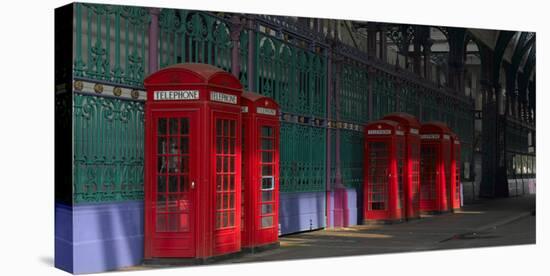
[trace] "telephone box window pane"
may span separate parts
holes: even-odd
[[[217,175],[216,178],[216,189],[218,192],[223,191],[222,188],[223,183],[222,180],[222,175]]]
[[[189,122],[187,118],[182,118],[180,119],[181,129],[181,134],[185,135],[189,134]]]
[[[183,156],[181,157],[180,168],[180,172],[183,173],[188,173],[189,171],[189,157],[187,156]]]
[[[229,136],[231,137],[235,137],[236,127],[236,121],[232,120],[228,121],[230,122],[230,126],[228,127],[230,127]]]
[[[218,137],[216,139],[216,152],[217,154],[221,154],[222,152],[222,143],[223,145],[222,140],[224,138]]]
[[[167,124],[167,120],[163,118],[161,118],[158,120],[157,133],[159,135],[164,135],[166,134]]]
[[[273,128],[271,127],[266,126],[262,126],[261,129],[261,136],[264,137],[272,137],[273,135]]]
[[[235,189],[235,175],[230,175],[230,182],[229,189],[230,191],[234,191]]]
[[[224,170],[222,171],[227,172],[229,165],[228,167],[229,163],[228,165],[229,162],[228,157],[224,157],[223,160],[223,166]]]
[[[229,132],[229,121],[227,120],[222,120],[223,130],[223,136],[228,136]]]
[[[264,215],[273,213],[273,204],[262,204],[261,207],[261,214]]]
[[[229,147],[230,145],[230,152],[228,153],[232,154],[235,154],[235,148],[236,150],[235,143],[235,138],[230,138]]]
[[[262,162],[265,163],[269,163],[273,161],[273,153],[271,152],[263,152],[261,153],[262,157]]]
[[[222,202],[222,197],[218,196],[216,198],[217,203],[216,204],[216,209],[218,210],[223,209]]]
[[[166,173],[166,158],[162,156],[158,156],[157,159],[157,169],[159,173]]]
[[[370,142],[367,144],[368,154],[368,164],[369,180],[370,180],[368,188],[369,210],[385,210],[386,194],[388,190],[388,147],[387,143],[381,142]]]
[[[178,169],[178,156],[171,156],[167,159],[169,160],[168,168],[168,172],[171,173],[176,173],[178,172],[177,167]]]
[[[261,139],[261,150],[272,150],[273,148],[273,140],[269,139]]]
[[[169,154],[179,154],[178,139],[175,137],[170,137],[169,140]]]
[[[180,175],[180,192],[187,192],[189,191],[188,184],[188,179],[186,175]]]
[[[262,175],[273,175],[273,173],[272,166],[270,165],[262,165]]]
[[[169,192],[172,193],[177,192],[178,183],[177,180],[177,176],[171,176],[173,175],[169,176],[169,183],[168,181]]]
[[[170,118],[169,121],[169,134],[172,135],[177,135],[178,133],[178,120],[175,118]]]
[[[266,217],[262,217],[261,220],[261,227],[263,228],[272,227],[273,225],[273,218],[272,216],[268,216]]]
[[[219,120],[219,118],[216,122],[216,135],[221,136],[222,134],[222,120]]]
[[[231,209],[235,207],[235,198],[234,193],[230,193],[229,196],[229,203],[228,207]]]
[[[188,154],[189,152],[189,138],[187,137],[182,137],[180,140],[181,154]]]
[[[264,202],[271,201],[273,197],[273,192],[271,191],[264,191],[260,192],[262,193],[262,201]]]
[[[229,195],[225,193],[223,195],[223,200],[224,204],[223,205],[224,209],[228,209],[230,207],[229,204]]]
[[[229,163],[230,164],[229,168],[229,172],[235,172],[235,157],[228,157],[230,158]]]
[[[162,137],[158,137],[157,146],[157,148],[158,154],[166,154],[166,138]]]
[[[162,175],[159,175],[157,178],[157,192],[160,193],[165,193],[166,191],[166,176]]]

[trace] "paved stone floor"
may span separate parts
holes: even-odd
[[[398,224],[384,225],[360,225],[339,229],[329,229],[288,235],[280,238],[280,248],[253,254],[244,254],[240,256],[216,262],[222,264],[262,261],[287,260],[309,258],[345,256],[419,251],[508,245],[531,244],[536,242],[535,196],[513,198],[484,200],[465,206],[458,212],[431,216],[426,216],[420,219]],[[130,269],[148,269],[142,266]]]

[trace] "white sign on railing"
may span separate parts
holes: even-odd
[[[419,130],[415,128],[411,128],[410,131],[411,134],[415,134],[418,135],[419,134]]]
[[[199,98],[199,91],[197,90],[164,90],[160,91],[154,91],[154,101],[173,100],[198,100]]]

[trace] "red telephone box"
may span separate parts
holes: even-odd
[[[245,92],[242,96],[243,137],[242,198],[242,215],[241,229],[242,247],[252,251],[278,246],[278,232],[279,192],[279,131],[280,127],[278,105],[273,99],[255,93]]]
[[[402,220],[403,216],[403,209],[405,157],[405,147],[404,130],[400,124],[394,121],[386,120],[380,120],[368,124],[365,129],[365,149],[364,206],[364,223],[381,222],[398,222]]]
[[[407,219],[413,219],[420,218],[420,202],[419,197],[420,185],[420,137],[419,133],[421,125],[415,116],[405,113],[398,113],[400,112],[387,115],[382,119],[398,122],[404,128],[405,136],[405,165],[404,202],[404,212]]]
[[[449,188],[447,187],[451,181],[451,160],[452,156],[451,147],[451,132],[445,124],[440,122],[429,122],[422,125],[420,130],[421,142],[421,173],[420,196],[420,208],[422,212],[433,213],[444,212],[449,210],[448,199],[448,194]]]
[[[145,113],[145,259],[162,258],[189,258],[204,259],[215,256],[240,251],[241,245],[240,230],[241,164],[241,102],[242,87],[238,79],[232,75],[213,66],[205,64],[187,63],[167,67],[149,76],[144,82],[147,92]]]
[[[461,146],[460,141],[458,137],[455,133],[451,133],[452,154],[451,163],[451,181],[452,179],[451,188],[452,190],[449,198],[453,199],[449,201],[452,203],[451,210],[460,209],[461,205],[461,193],[460,189],[461,171],[460,172],[461,166],[461,156],[460,158]]]

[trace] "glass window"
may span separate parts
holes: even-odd
[[[216,229],[234,227],[235,225],[236,195],[235,193],[236,155],[236,121],[227,119],[216,119],[216,135],[215,139],[216,145],[216,225]]]

